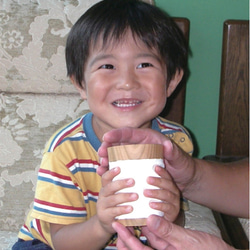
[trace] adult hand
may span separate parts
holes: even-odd
[[[181,149],[173,142],[165,136],[158,132],[151,129],[122,128],[109,131],[104,135],[102,144],[98,151],[99,156],[101,159],[101,166],[97,170],[98,174],[102,175],[108,168],[108,157],[107,148],[112,146],[126,144],[143,144],[147,143],[162,144],[164,147],[164,162],[166,169],[173,178],[180,191],[185,191],[189,185],[193,180],[195,173],[195,162],[192,157],[191,157]]]
[[[117,246],[119,250],[149,250],[154,249],[163,250],[167,249],[172,250],[182,250],[186,249],[191,250],[201,250],[199,249],[208,250],[215,249],[226,250],[230,250],[235,249],[228,245],[221,239],[215,236],[206,233],[183,228],[165,220],[164,218],[155,215],[151,215],[147,220],[147,227],[143,227],[143,233],[147,238],[150,244],[153,248],[144,245],[125,227],[116,221],[112,225],[114,229],[118,234],[118,239]]]

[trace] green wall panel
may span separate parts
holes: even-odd
[[[228,19],[249,19],[249,0],[211,0],[207,1],[203,0],[155,0],[156,5],[164,10],[173,17],[187,17],[190,21],[190,48],[191,52],[189,58],[189,65],[190,75],[188,79],[187,86],[185,113],[185,119],[184,124],[190,131],[194,139],[196,149],[194,155],[200,158],[206,155],[215,153],[216,145],[217,121],[218,112],[219,90],[221,62],[221,55],[223,22]]]

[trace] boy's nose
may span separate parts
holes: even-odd
[[[117,88],[127,90],[135,89],[139,87],[140,85],[139,81],[137,77],[133,72],[129,71],[128,71],[125,73],[121,74],[119,81],[117,85]]]

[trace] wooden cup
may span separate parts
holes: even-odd
[[[143,194],[143,189],[157,189],[157,187],[148,184],[146,180],[148,176],[152,176],[159,177],[154,170],[154,166],[158,165],[164,168],[163,157],[163,146],[158,144],[132,144],[130,145],[125,145],[115,146],[108,148],[109,165],[110,169],[116,167],[120,167],[121,171],[119,175],[114,178],[114,180],[129,178],[133,178],[135,181],[135,185],[132,187],[123,189],[118,192],[135,193],[139,194],[139,199],[136,201],[125,203],[119,205],[129,205],[133,206],[133,210],[131,213],[122,215],[117,217],[118,221],[122,224],[126,226],[141,226],[146,225],[146,220],[150,214],[156,214],[162,216],[163,212],[150,208],[149,203],[153,199],[145,197]]]

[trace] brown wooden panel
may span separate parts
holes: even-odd
[[[186,88],[186,75],[182,80],[177,88],[172,95],[168,98],[167,103],[161,115],[163,117],[164,117],[169,120],[176,122],[180,124],[183,124],[184,120],[185,102]],[[176,23],[182,31],[188,43],[189,39],[189,35],[190,23],[188,19],[186,18],[173,18]]]
[[[225,242],[237,249],[249,249],[249,242],[246,234],[242,227],[238,218],[233,216],[222,214],[215,211],[213,211],[213,214],[215,218],[216,222],[218,226],[221,231],[222,237]]]
[[[221,77],[218,122],[217,139],[216,152],[216,156],[207,156],[203,159],[224,162],[240,160],[240,158],[249,156],[249,21],[233,20],[228,20],[224,22],[222,52]],[[225,241],[238,249],[249,249],[249,241],[237,217],[235,217],[219,213],[214,211],[214,215],[217,223],[222,233],[222,236]]]
[[[224,22],[222,56],[221,79],[220,92],[218,125],[216,154],[220,156],[249,156],[249,21],[229,20]]]

